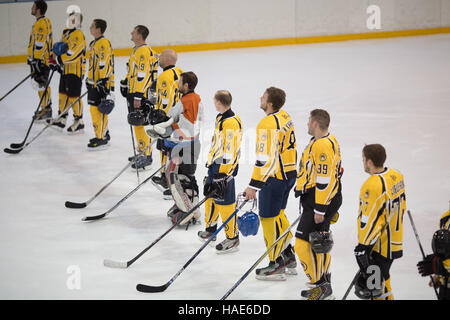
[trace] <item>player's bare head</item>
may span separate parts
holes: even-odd
[[[35,0],[32,9],[32,15],[36,15],[37,14],[41,15],[45,15],[45,14],[47,10],[47,3],[43,0]],[[39,10],[39,12],[36,11]]]
[[[134,30],[139,38],[140,39],[135,39],[138,40],[145,41],[147,38],[149,34],[149,30],[146,26],[142,25],[137,25],[134,29]]]
[[[227,107],[231,106],[232,100],[232,96],[230,92],[226,90],[219,90],[215,93],[214,98],[214,99],[225,107]]]
[[[93,22],[93,24],[96,29],[100,29],[100,33],[103,34],[106,30],[107,26],[107,22],[105,20],[101,19],[94,19]]]
[[[330,122],[330,117],[329,113],[325,110],[321,109],[315,109],[310,112],[310,118],[311,122],[315,121],[322,132],[323,131],[328,130]]]
[[[166,49],[164,50],[163,50],[159,57],[159,63],[162,68],[164,68],[171,65],[176,65],[177,59],[178,58],[177,55],[176,51],[172,49]]]
[[[194,91],[197,85],[198,81],[198,79],[194,72],[185,72],[180,75],[179,86],[179,88],[182,93],[186,93],[190,91]]]
[[[272,110],[275,112],[279,111],[283,106],[285,102],[286,98],[286,94],[284,90],[274,87],[270,87],[266,89],[264,94],[261,100],[261,108],[266,112],[271,105]]]
[[[386,151],[384,147],[380,144],[369,144],[364,146],[362,152],[364,165],[369,164],[369,159],[375,168],[382,168],[384,165],[386,158]]]

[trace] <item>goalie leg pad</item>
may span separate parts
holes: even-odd
[[[181,212],[177,214],[177,218],[175,222],[182,221],[178,224],[183,225],[189,222],[193,219],[198,220],[201,215],[199,209],[195,210],[188,215],[187,212],[191,211],[198,202],[198,193],[199,195],[198,186],[196,180],[194,176],[183,175],[179,175],[176,169],[176,171],[169,172],[169,177],[170,189],[176,206]]]

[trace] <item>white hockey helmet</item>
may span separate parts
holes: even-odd
[[[74,29],[72,28],[77,28],[81,27],[82,18],[81,11],[80,7],[77,5],[69,5],[66,10],[67,17],[66,24],[67,28]]]

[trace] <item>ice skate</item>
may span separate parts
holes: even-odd
[[[167,190],[168,190],[168,187],[167,180],[164,174],[161,176],[154,176],[151,180],[152,184],[159,190],[163,193]]]
[[[297,265],[295,253],[290,243],[287,248],[281,253],[281,257],[283,258],[283,266],[286,267],[286,274],[289,275],[296,275],[298,274],[296,270]]]
[[[214,227],[210,227],[203,231],[199,231],[198,234],[200,241],[205,242],[213,235],[217,228],[215,225]],[[216,235],[209,243],[209,247],[210,246],[214,247],[217,239]]]
[[[137,159],[132,165],[132,169],[136,170],[136,166],[138,170],[144,170],[151,167],[153,160],[151,154],[150,156],[144,155],[140,155]]]
[[[286,269],[282,264],[282,259],[280,256],[275,262],[271,261],[270,261],[268,266],[264,268],[262,268],[256,269],[256,279],[260,280],[275,281],[282,281],[286,280],[286,274],[285,269]]]
[[[301,293],[301,299],[304,300],[333,300],[336,298],[332,295],[332,291],[331,284],[329,281],[330,277],[329,275],[325,276],[325,274],[322,279],[317,283],[315,284],[311,284],[311,288],[307,290],[302,290]]]
[[[239,250],[239,236],[234,237],[236,238],[229,239],[227,238],[221,242],[216,246],[216,253],[219,254],[231,253]]]
[[[109,144],[107,139],[104,139],[94,138],[90,140],[87,146],[89,151],[94,151],[103,150],[109,147],[110,144]]]
[[[68,126],[67,132],[72,135],[77,134],[84,133],[84,125],[83,121],[81,117],[76,117],[74,118],[74,122],[69,128]]]
[[[52,110],[51,105],[48,106],[41,109],[35,113],[34,118],[37,123],[45,123],[47,119],[52,119]]]

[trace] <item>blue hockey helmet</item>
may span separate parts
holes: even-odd
[[[68,44],[64,42],[58,42],[54,43],[52,51],[54,52],[56,56],[59,56],[67,52],[68,50]]]

